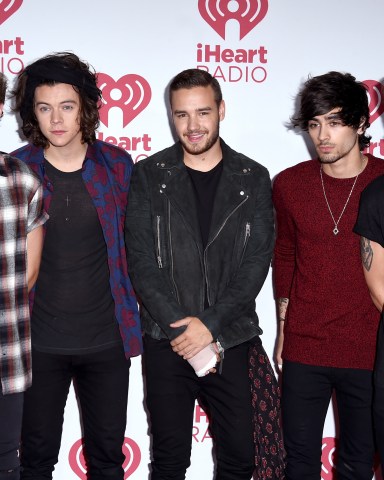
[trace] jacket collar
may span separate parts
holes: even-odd
[[[244,162],[243,157],[228,146],[220,139],[223,156],[223,171],[217,188],[208,242],[215,237],[231,214],[245,201],[247,201],[249,194],[241,179],[250,174],[249,162]],[[160,190],[168,197],[172,205],[179,211],[196,240],[201,242],[199,224],[195,204],[195,193],[188,173],[183,161],[183,151],[181,145],[178,141],[155,166],[167,172],[163,177],[164,182],[159,185]]]

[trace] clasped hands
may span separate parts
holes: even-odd
[[[198,317],[185,317],[169,325],[173,328],[178,328],[183,326],[187,327],[184,332],[170,342],[172,348],[174,352],[183,357],[183,359],[188,360],[195,356],[200,351],[213,341],[212,335],[208,329]]]
[[[190,363],[198,377],[204,376],[210,373],[216,373],[216,369],[214,365],[222,360],[217,350],[212,345],[213,339],[212,335],[205,325],[196,317],[185,317],[185,318],[171,324],[170,327],[177,328],[183,326],[187,327],[185,331],[176,338],[171,341],[171,346],[174,352],[181,356]]]

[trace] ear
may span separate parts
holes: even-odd
[[[220,121],[224,120],[225,116],[225,104],[224,100],[222,100],[219,106],[219,117]]]

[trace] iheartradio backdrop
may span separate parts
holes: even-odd
[[[221,125],[221,134],[229,145],[265,165],[273,176],[286,167],[308,159],[314,154],[304,136],[287,130],[284,124],[294,112],[295,98],[299,87],[309,74],[318,75],[333,70],[350,72],[368,85],[370,98],[372,143],[369,151],[384,159],[383,120],[384,62],[381,54],[384,41],[384,3],[380,0],[324,0],[319,4],[302,0],[291,2],[280,0],[164,0],[160,2],[153,0],[68,0],[64,2],[15,0],[0,0],[0,68],[12,82],[23,66],[43,55],[56,51],[73,51],[93,65],[97,72],[104,99],[98,138],[122,146],[137,161],[170,145],[174,141],[168,120],[165,89],[171,78],[184,68],[199,67],[207,70],[220,80],[227,108],[226,118]],[[146,415],[143,404],[144,397],[140,358],[135,358],[132,365],[126,438],[124,446],[126,479],[141,480],[148,478],[149,448],[150,444]],[[86,479],[81,447],[81,434],[75,396],[71,390],[66,410],[60,459],[54,475],[55,480]],[[213,468],[211,456],[212,441],[207,430],[207,420],[202,410],[196,405],[193,433],[192,465],[188,471],[187,480],[210,479]],[[257,307],[264,334],[262,338],[267,352],[272,355],[276,329],[276,320],[270,275],[259,297]],[[333,410],[330,406],[324,431],[322,480],[331,480],[336,435]],[[1,127],[1,151],[12,151],[26,141],[19,136],[19,128],[15,115],[5,115]]]

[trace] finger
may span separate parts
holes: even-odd
[[[179,320],[170,324],[171,327],[173,328],[177,328],[179,327],[188,325],[190,322],[191,321],[184,319],[180,319],[182,320]]]
[[[177,346],[181,344],[186,340],[184,336],[178,336],[170,342],[170,343],[172,347]]]
[[[198,349],[194,348],[186,348],[184,351],[183,358],[186,360],[188,360],[195,356],[198,352]],[[181,352],[180,353],[181,355]]]

